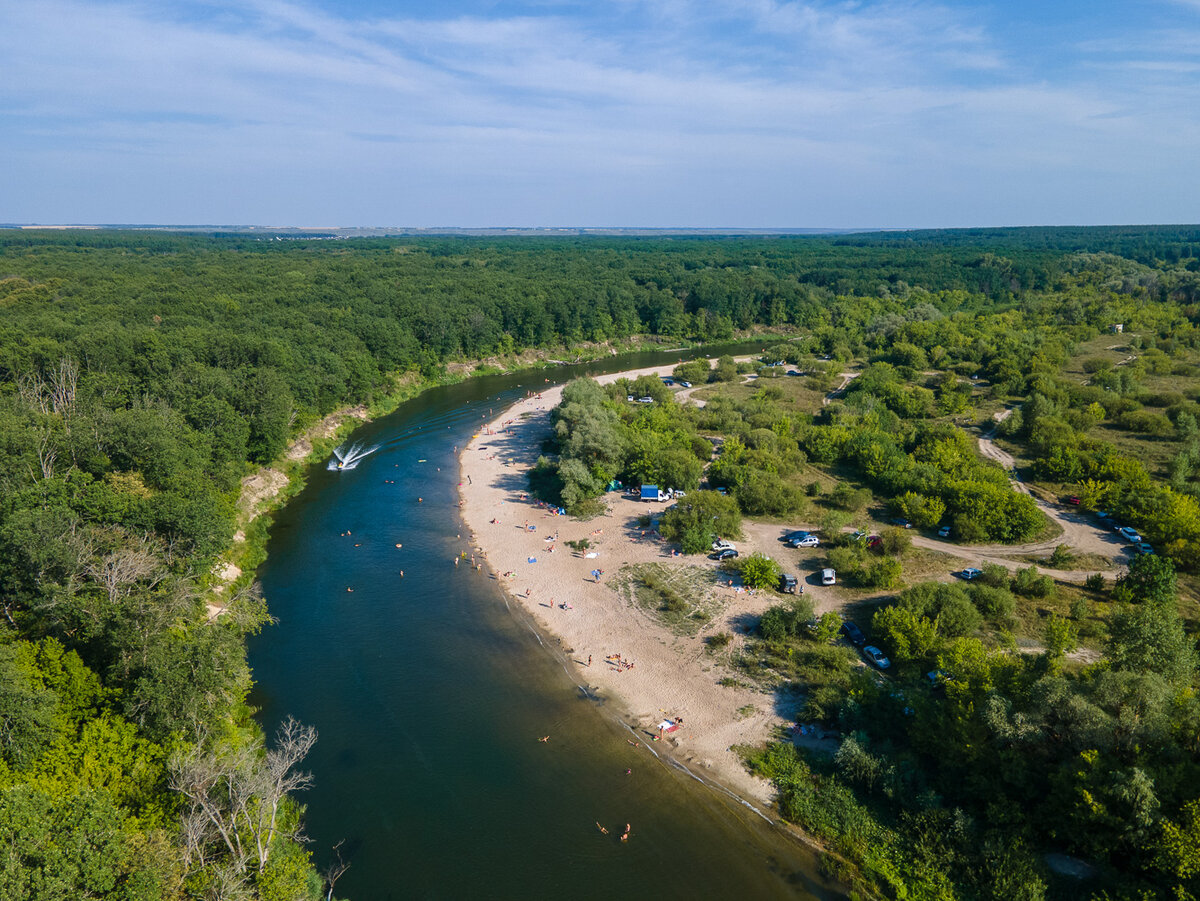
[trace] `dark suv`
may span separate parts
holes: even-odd
[[[866,643],[866,638],[864,634],[856,624],[850,621],[844,621],[840,629],[840,633],[855,646],[861,647]]]
[[[784,593],[797,593],[798,581],[795,575],[787,574],[782,574],[780,578],[780,591]]]

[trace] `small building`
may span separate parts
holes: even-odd
[[[1111,325],[1111,329],[1112,333],[1117,334],[1123,333],[1123,323],[1115,323]]]

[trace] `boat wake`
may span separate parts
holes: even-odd
[[[361,461],[379,449],[380,445],[366,446],[360,443],[353,443],[340,446],[334,450],[334,454],[327,464],[327,469],[333,471],[342,471],[354,469]]]

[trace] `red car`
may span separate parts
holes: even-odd
[[[1064,498],[1064,502],[1069,505],[1079,506],[1082,502],[1081,498],[1077,496],[1068,496]]]
[[[882,546],[882,540],[880,536],[876,535],[872,535],[866,538],[866,545],[868,549],[875,549]]]

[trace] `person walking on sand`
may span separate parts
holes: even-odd
[[[587,663],[587,666],[591,667],[592,663],[592,655],[589,655]]]

